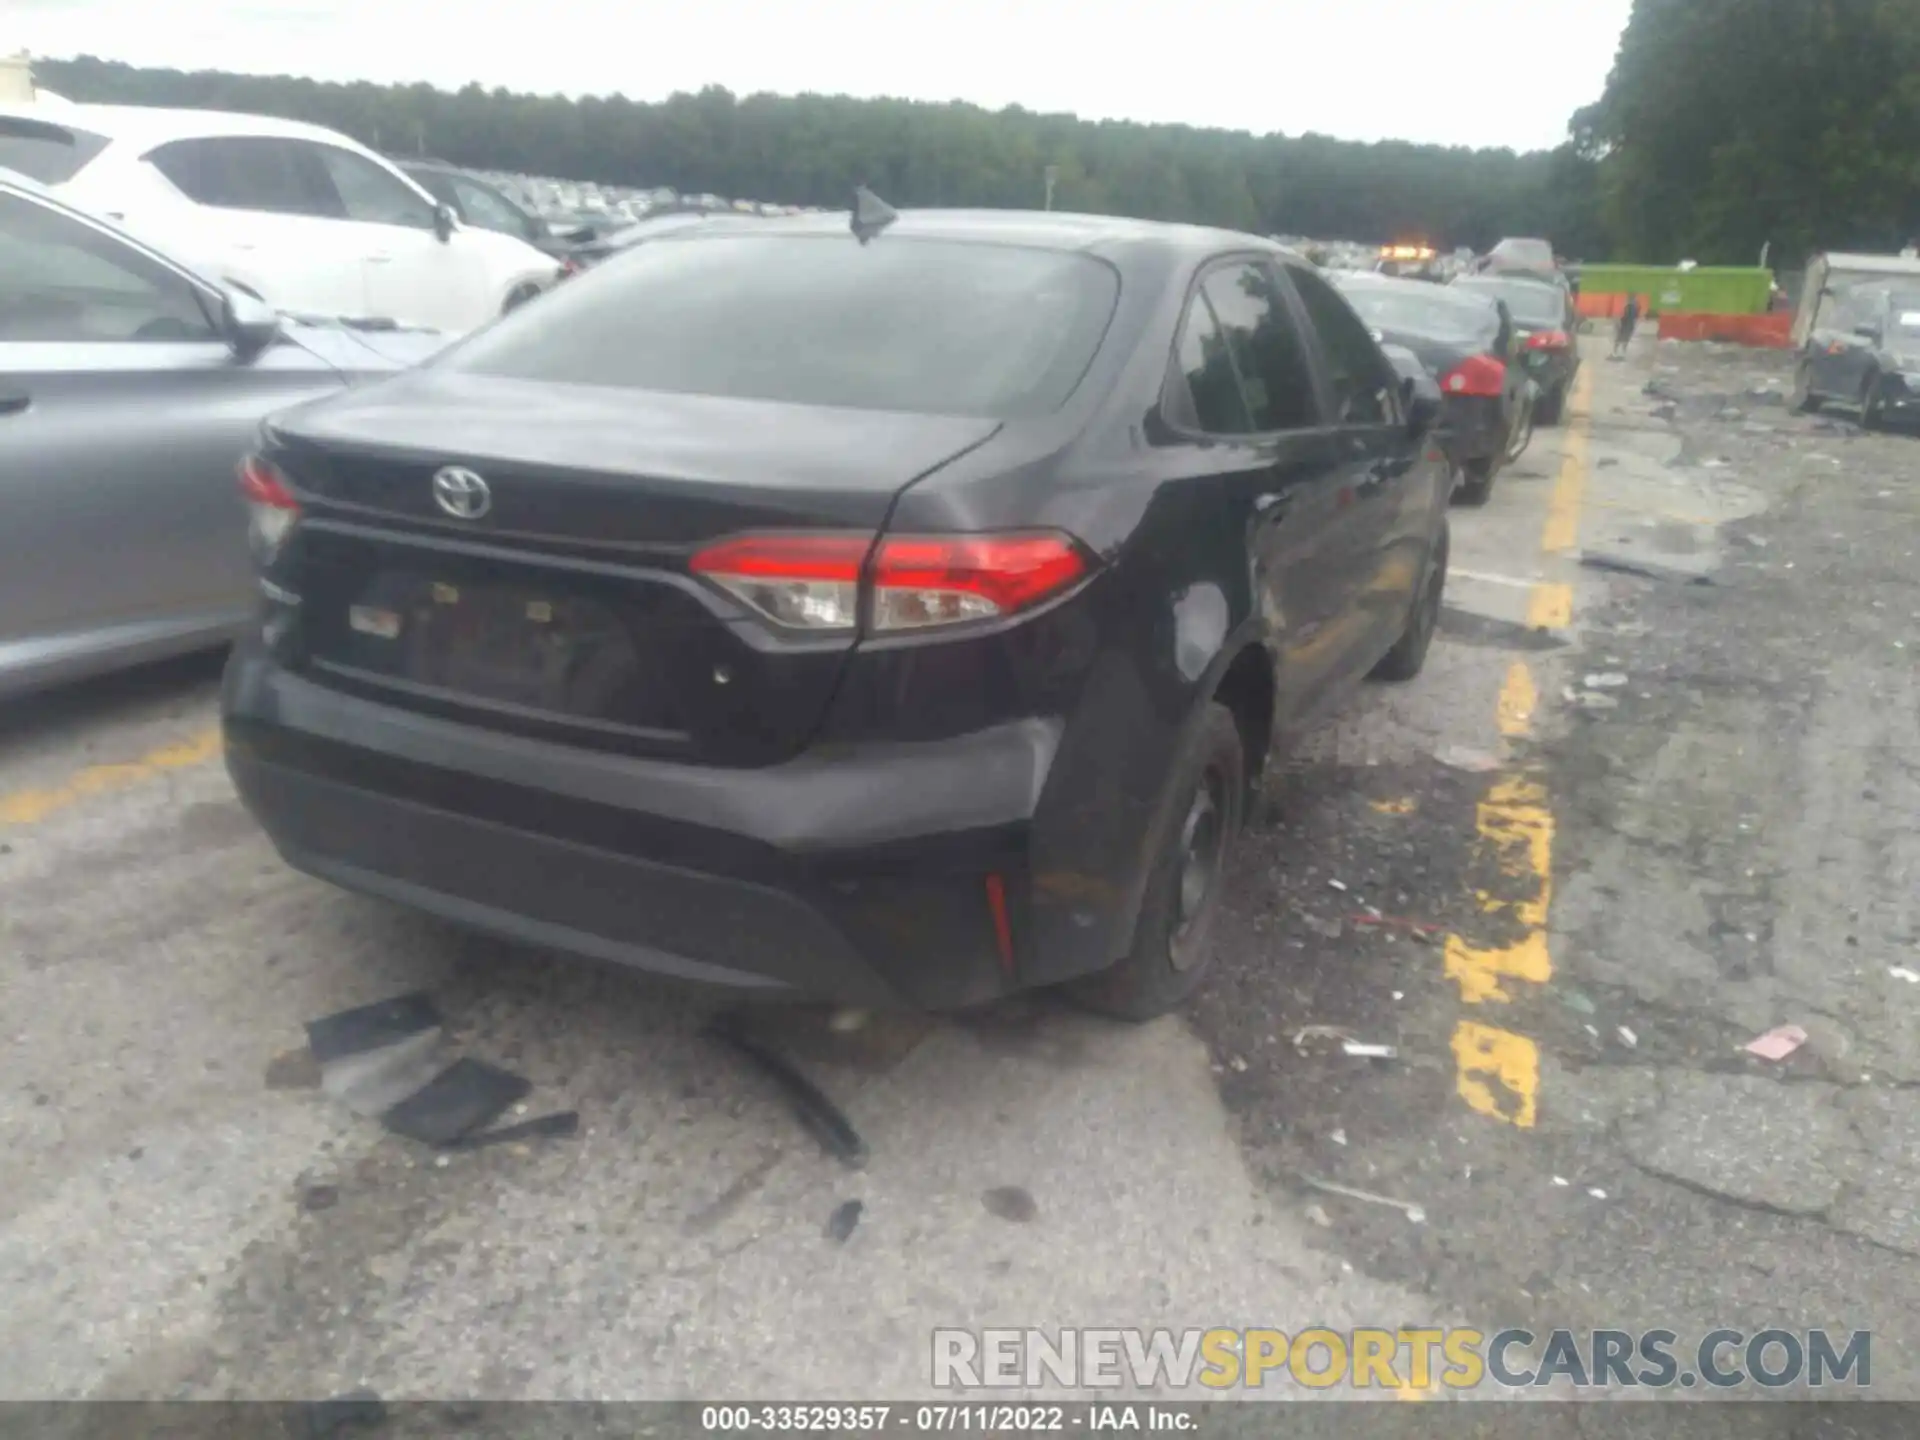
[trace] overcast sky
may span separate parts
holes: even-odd
[[[308,75],[325,80],[424,81],[449,89],[471,82],[546,93],[614,93],[647,100],[712,83],[745,92],[882,94],[1201,126],[1524,149],[1557,145],[1573,109],[1599,96],[1632,0],[1117,0],[688,0],[639,6],[630,0],[122,0],[0,0],[0,55],[22,49],[54,58],[89,53],[142,65]]]

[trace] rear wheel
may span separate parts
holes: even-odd
[[[1436,540],[1427,580],[1412,608],[1405,629],[1393,648],[1375,667],[1368,678],[1395,683],[1413,680],[1422,671],[1436,628],[1443,602],[1450,547],[1449,532],[1444,523]]]
[[[527,282],[515,287],[508,295],[502,307],[502,314],[508,313],[538,296],[542,289],[536,284]]]
[[[1540,425],[1554,426],[1559,424],[1563,417],[1567,394],[1565,387],[1559,387],[1544,393],[1534,408],[1534,422]]]
[[[1237,847],[1246,801],[1245,757],[1238,723],[1226,705],[1209,703],[1198,733],[1173,776],[1171,821],[1155,855],[1130,951],[1110,969],[1072,983],[1067,993],[1086,1008],[1120,1019],[1145,1022],[1173,1010],[1197,988],[1212,957],[1212,936],[1228,865]]]
[[[1485,505],[1490,498],[1496,476],[1495,462],[1489,458],[1465,461],[1462,471],[1462,480],[1454,494],[1459,503],[1475,507]]]

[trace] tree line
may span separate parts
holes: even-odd
[[[865,183],[897,206],[1039,207],[1053,166],[1055,208],[1214,224],[1258,232],[1383,241],[1404,237],[1484,248],[1505,234],[1551,234],[1570,255],[1600,249],[1592,165],[1571,150],[1527,154],[1392,142],[1372,144],[1124,122],[1094,122],[1014,108],[994,112],[969,104],[820,96],[735,95],[718,86],[648,104],[617,96],[576,100],[468,86],[460,90],[143,68],[87,57],[35,63],[45,86],[76,101],[206,107],[276,115],[330,126],[389,154],[425,153],[472,167],[796,204],[845,206],[856,183]]]
[[[1821,248],[1890,252],[1920,233],[1920,0],[1636,0],[1608,84],[1601,100],[1572,117],[1576,150],[1597,160],[1600,222],[1615,251],[1637,258],[1755,263],[1763,246],[1793,262]]]
[[[1546,235],[1569,257],[1754,264],[1765,244],[1776,266],[1823,248],[1894,249],[1920,231],[1920,0],[1636,0],[1603,96],[1571,117],[1567,141],[1556,149],[1523,153],[1104,121],[964,104],[814,95],[737,95],[716,86],[657,102],[533,95],[472,85],[459,89],[139,68],[91,57],[35,64],[46,87],[79,101],[210,107],[276,115],[328,125],[389,154],[425,153],[478,168],[797,204],[844,206],[855,183],[866,183],[897,206],[1038,207],[1052,167],[1056,208],[1206,223],[1265,233],[1485,248],[1504,235]]]

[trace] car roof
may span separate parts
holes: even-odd
[[[319,126],[268,116],[210,110],[118,105],[75,104],[48,111],[34,106],[0,105],[0,116],[29,119],[89,132],[144,149],[180,139],[244,136],[316,140],[336,144],[342,137],[338,132]]]
[[[953,240],[1096,253],[1122,247],[1148,247],[1197,256],[1224,250],[1257,250],[1309,262],[1274,242],[1249,233],[1176,223],[1054,211],[940,209],[902,209],[896,220],[870,242],[883,245],[889,237]],[[845,210],[803,215],[740,217],[751,233],[765,235],[845,235],[850,223]],[[719,234],[731,229],[722,222],[703,228]]]

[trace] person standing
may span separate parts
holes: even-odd
[[[1618,320],[1611,358],[1623,358],[1630,343],[1640,315],[1639,295],[1629,294]]]

